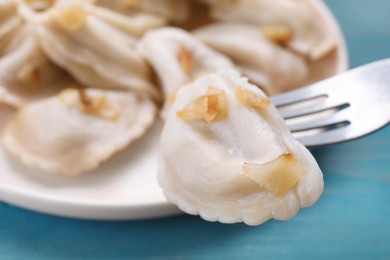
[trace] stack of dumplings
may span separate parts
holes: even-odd
[[[317,16],[310,0],[183,0],[0,0],[0,122],[1,140],[0,147],[29,167],[38,169],[45,173],[66,176],[76,176],[87,173],[92,174],[96,168],[143,136],[153,124],[162,121],[158,180],[168,200],[187,213],[198,215],[207,220],[228,223],[244,222],[249,225],[258,225],[272,218],[285,220],[294,216],[300,208],[313,205],[322,193],[323,187],[322,173],[309,151],[294,139],[267,95],[274,95],[302,86],[311,77],[310,64],[325,58],[335,50],[336,44],[332,35]],[[209,11],[202,14],[209,23],[190,27],[194,5]]]

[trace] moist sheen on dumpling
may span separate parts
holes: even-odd
[[[308,150],[294,139],[276,109],[263,92],[233,71],[228,70],[204,76],[180,89],[170,110],[167,115],[160,142],[161,156],[158,177],[159,182],[168,200],[178,205],[180,209],[190,214],[198,215],[207,220],[227,223],[244,222],[250,225],[258,225],[271,218],[284,220],[292,218],[301,208],[311,206],[319,197],[323,190],[323,178],[320,168]]]

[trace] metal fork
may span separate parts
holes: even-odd
[[[390,59],[385,59],[356,68],[328,79],[303,88],[272,97],[272,101],[286,121],[286,123],[294,136],[307,147],[319,146],[324,145],[348,141],[364,136],[377,130],[389,124],[390,120]]]

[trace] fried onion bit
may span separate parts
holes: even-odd
[[[283,196],[293,188],[299,181],[304,175],[304,169],[298,160],[290,153],[284,154],[272,161],[263,164],[259,164],[247,162],[243,163],[243,169],[244,175],[248,177],[257,183],[261,187],[277,196]]]
[[[68,106],[73,107],[77,109],[81,112],[87,114],[98,116],[104,119],[112,121],[117,121],[120,117],[120,111],[111,104],[110,104],[105,96],[94,96],[88,95],[86,91],[81,88],[76,89],[67,89],[63,90],[60,94],[60,100]]]
[[[71,6],[59,8],[52,11],[52,16],[55,21],[64,29],[68,31],[75,31],[85,24],[89,14],[81,5],[71,5]]]
[[[209,87],[206,95],[197,98],[184,109],[177,112],[176,115],[180,118],[186,120],[191,120],[195,119],[202,120],[208,123],[215,122],[223,120],[227,117],[228,111],[228,104],[226,94],[224,91],[214,87]]]
[[[238,100],[241,103],[252,108],[253,108],[259,112],[264,112],[265,110],[270,104],[271,103],[269,99],[261,96],[255,93],[256,92],[249,91],[241,87],[236,87],[235,89],[235,93]]]
[[[140,3],[140,0],[127,0],[126,2],[127,8],[132,9],[138,7]]]
[[[18,71],[16,75],[19,81],[24,83],[28,88],[27,90],[30,91],[36,92],[42,89],[42,83],[41,72],[36,64],[26,64]]]
[[[189,77],[190,75],[191,77],[194,66],[194,62],[193,57],[190,51],[184,47],[181,47],[177,55],[177,58],[182,69]]]
[[[292,40],[294,35],[293,32],[290,27],[289,27],[285,25],[280,25],[274,24],[272,25],[266,25],[261,27],[261,30],[264,36],[269,40],[275,43],[282,44],[286,44],[291,40]]]

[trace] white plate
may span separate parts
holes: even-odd
[[[158,137],[161,128],[157,123],[144,137],[110,160],[96,171],[83,176],[70,178],[55,176],[49,176],[41,172],[26,167],[0,148],[0,200],[36,211],[63,216],[82,218],[114,220],[127,219],[139,219],[176,214],[180,212],[174,205],[168,203],[156,181],[156,172],[158,159]]]
[[[106,220],[141,219],[178,214],[181,213],[175,206],[167,202],[156,180],[156,173],[158,158],[158,142],[160,127],[157,123],[143,138],[115,157],[94,172],[78,178],[63,178],[55,176],[48,176],[38,171],[34,171],[20,164],[17,160],[10,156],[0,147],[0,200],[25,208],[37,211],[56,215],[81,218]],[[329,28],[338,38],[338,50],[323,61],[312,65],[312,71],[316,76],[311,81],[330,76],[347,69],[347,56],[344,41],[336,22],[321,0],[309,0],[317,9]]]

